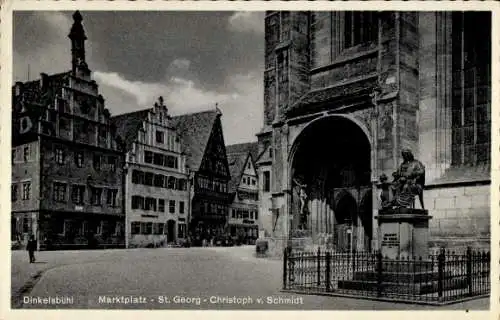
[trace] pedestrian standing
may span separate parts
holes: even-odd
[[[35,257],[34,253],[36,249],[37,245],[34,235],[31,235],[28,241],[27,246],[27,250],[29,254],[29,257],[30,263],[34,263],[35,261]]]

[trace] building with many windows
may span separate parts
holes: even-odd
[[[257,239],[259,235],[258,188],[258,176],[255,161],[258,155],[258,147],[257,143],[241,143],[243,144],[227,145],[226,149],[231,177],[228,190],[232,201],[229,211],[228,227],[230,235],[241,243],[251,244]]]
[[[431,244],[440,246],[489,245],[490,231],[491,107],[491,12],[399,12],[383,11],[303,12],[271,11],[265,14],[264,124],[258,135],[260,150],[265,157],[257,160],[267,164],[260,167],[261,175],[270,176],[270,189],[265,178],[261,179],[262,209],[270,208],[272,220],[266,230],[280,230],[279,235],[291,237],[299,225],[304,191],[307,199],[307,231],[316,243],[328,238],[337,250],[357,249],[366,250],[379,248],[376,218],[380,200],[377,182],[382,173],[389,177],[402,161],[401,150],[408,147],[426,167],[424,206],[433,217],[430,223]]]
[[[218,237],[227,235],[227,220],[230,201],[228,189],[228,184],[230,177],[222,128],[221,118],[222,114],[217,107],[216,110],[212,110],[173,117],[172,121],[181,139],[182,149],[186,154],[187,171],[192,181],[189,198],[191,199],[190,206],[189,231],[192,237],[194,245],[200,244],[203,239],[209,240]]]
[[[124,139],[124,144],[126,148],[125,188],[126,200],[125,206],[126,218],[126,233],[127,247],[154,247],[176,242],[180,239],[186,239],[187,233],[189,198],[188,175],[186,169],[186,157],[182,150],[181,142],[161,96],[154,107],[112,117],[112,123],[116,128],[118,136]]]
[[[31,233],[35,236],[41,249],[75,248],[82,247],[116,247],[124,245],[123,176],[124,155],[110,123],[110,113],[105,107],[104,100],[98,91],[98,85],[91,78],[91,73],[85,61],[85,34],[82,24],[82,17],[78,11],[73,14],[74,23],[69,34],[71,45],[71,71],[52,75],[42,74],[40,79],[22,83],[17,81],[12,90],[12,182],[11,186],[12,216],[11,224],[12,240],[22,245]]]

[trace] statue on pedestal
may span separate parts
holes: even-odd
[[[307,185],[300,182],[296,179],[293,179],[294,183],[299,187],[299,193],[300,205],[299,212],[300,216],[299,229],[302,230],[307,230],[307,225],[309,212],[307,207],[308,197],[306,190],[307,189]]]
[[[411,150],[404,148],[402,152],[403,161],[396,172],[393,173],[393,180],[391,184],[387,183],[387,176],[383,175],[380,178],[380,186],[382,190],[382,194],[381,198],[382,202],[382,208],[414,208],[415,204],[415,197],[418,196],[422,209],[424,209],[423,194],[423,190],[425,183],[425,166],[419,161],[415,159],[411,151]]]

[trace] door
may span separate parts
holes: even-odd
[[[176,222],[173,220],[169,220],[167,223],[167,242],[170,243],[175,241]]]

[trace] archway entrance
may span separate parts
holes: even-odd
[[[167,243],[169,243],[175,241],[176,223],[174,220],[168,220],[167,223]]]
[[[307,126],[297,138],[292,148],[290,164],[292,195],[291,212],[293,216],[291,231],[293,236],[294,230],[301,229],[306,229],[316,242],[321,243],[323,239],[328,238],[336,250],[344,251],[353,250],[370,250],[372,234],[372,203],[366,198],[371,196],[371,155],[370,142],[361,128],[354,122],[346,118],[338,116],[330,116],[315,121]],[[304,189],[307,196],[304,203]],[[305,225],[303,217],[308,217]],[[301,214],[306,211],[306,215]]]

